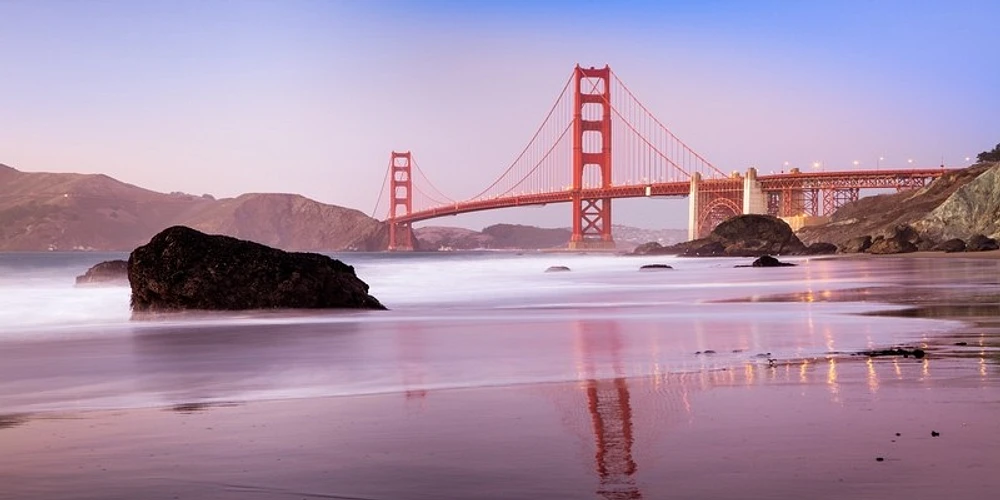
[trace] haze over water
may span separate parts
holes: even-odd
[[[40,254],[0,254],[0,324],[4,324],[0,337],[0,413],[47,410],[155,406],[317,396],[412,392],[446,388],[501,386],[767,366],[769,359],[785,361],[825,357],[832,353],[920,342],[957,326],[956,322],[869,316],[856,313],[900,306],[854,302],[823,302],[836,290],[903,285],[935,286],[940,279],[963,280],[973,287],[983,279],[975,264],[949,265],[946,273],[916,261],[798,260],[799,267],[778,269],[732,268],[750,259],[645,258],[593,255],[474,253],[341,255],[371,287],[371,292],[391,309],[386,312],[316,311],[176,314],[145,321],[130,321],[128,287],[74,288],[73,277],[91,264],[114,255]],[[641,273],[638,266],[652,262],[673,264],[674,270]],[[798,294],[791,302],[753,302],[761,297]],[[550,265],[569,265],[571,272],[545,273]]]

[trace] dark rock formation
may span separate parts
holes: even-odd
[[[723,222],[713,230],[710,236],[724,243],[728,255],[754,256],[776,254],[798,254],[804,252],[805,246],[795,235],[788,224],[774,216],[753,214],[733,217]]]
[[[894,254],[915,252],[918,250],[917,246],[903,239],[879,236],[873,240],[872,245],[868,248],[868,253],[873,254]]]
[[[384,309],[377,299],[368,294],[368,285],[357,277],[352,266],[316,253],[291,253],[255,243],[221,235],[208,235],[184,226],[173,226],[154,236],[149,243],[133,250],[128,261],[128,275],[132,290],[131,303],[133,311],[210,310],[229,310],[291,308],[351,308]]]
[[[679,254],[685,256],[755,256],[778,254],[805,254],[806,248],[784,221],[773,216],[752,214],[732,217],[716,227],[708,237],[650,251],[646,254]]]
[[[807,255],[828,255],[837,253],[838,247],[832,243],[820,242],[815,242],[807,247],[804,253]]]
[[[958,238],[954,238],[943,242],[933,247],[932,250],[938,251],[942,251],[947,253],[964,252],[966,249],[966,245],[963,240]]]
[[[841,253],[862,253],[867,251],[872,244],[872,237],[867,235],[849,239],[845,243],[838,247],[838,251]]]
[[[921,358],[925,357],[926,353],[922,348],[910,348],[896,347],[894,348],[863,351],[854,355],[861,355],[871,357],[894,356],[901,356],[905,358],[912,356],[916,358]]]
[[[566,266],[551,266],[544,271],[546,272],[565,272],[570,271],[570,268]]]
[[[640,270],[645,271],[666,270],[673,269],[672,266],[664,264],[648,264],[640,267]]]
[[[966,245],[966,251],[972,252],[981,251],[987,251],[996,250],[1000,248],[997,241],[981,234],[976,234],[970,237]]]
[[[914,252],[918,250],[918,245],[921,241],[919,234],[910,226],[905,224],[893,227],[890,233],[886,235],[881,235],[876,237],[867,251],[872,254],[893,254]]]
[[[127,260],[111,260],[98,263],[87,270],[84,275],[77,276],[75,282],[77,286],[100,285],[117,285],[128,286]]]
[[[764,255],[754,260],[752,264],[748,266],[746,265],[739,265],[734,267],[791,267],[797,265],[790,263],[782,262],[777,259],[773,257],[768,255]]]

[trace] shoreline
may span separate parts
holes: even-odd
[[[419,370],[410,373],[414,389],[365,394],[208,401],[192,391],[190,402],[124,409],[62,410],[0,414],[0,499],[34,500],[219,498],[486,499],[669,498],[988,498],[1000,485],[991,472],[1000,466],[1000,428],[994,421],[1000,406],[1000,320],[996,316],[997,282],[992,275],[972,280],[973,286],[954,290],[942,285],[953,275],[928,276],[911,287],[899,269],[935,269],[937,265],[878,266],[891,268],[901,282],[876,280],[879,286],[819,289],[754,297],[753,302],[863,302],[867,312],[847,315],[937,319],[960,322],[953,328],[915,332],[912,345],[926,349],[926,357],[868,356],[836,350],[830,321],[815,310],[818,327],[802,333],[833,345],[825,355],[773,360],[749,350],[735,359],[724,339],[707,342],[730,366],[677,372],[679,366],[634,377],[614,362],[620,340],[590,340],[592,351],[606,357],[612,370],[598,371],[581,357],[574,380],[431,389]],[[122,352],[147,354],[136,362],[154,364],[152,381],[176,391],[173,376],[211,376],[215,371],[187,373],[188,363],[219,362],[215,357],[198,358],[210,344],[195,336],[137,338]],[[239,329],[238,334],[248,341],[238,356],[260,361],[259,355],[300,338],[292,335],[275,344],[270,336]],[[414,355],[414,343],[398,362],[418,367],[428,359]],[[258,373],[238,367],[221,381],[230,383]],[[991,264],[948,267],[978,276]],[[763,335],[772,327],[758,319],[752,335]],[[712,357],[692,351],[685,355],[704,363]],[[157,362],[165,366],[165,379],[158,379]],[[880,304],[903,306],[886,311]],[[407,335],[428,335],[418,328]],[[619,334],[634,334],[634,325]]]

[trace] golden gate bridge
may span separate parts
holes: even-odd
[[[859,189],[876,188],[912,189],[924,186],[945,173],[943,168],[928,169],[801,172],[795,169],[782,174],[758,175],[755,169],[726,174],[674,135],[640,101],[609,66],[584,68],[577,65],[531,140],[492,183],[473,196],[458,201],[442,193],[420,169],[412,152],[392,152],[376,208],[376,214],[384,198],[388,205],[389,250],[410,250],[414,249],[413,223],[434,218],[487,210],[555,203],[572,204],[572,232],[569,249],[613,249],[611,199],[650,197],[688,197],[689,206],[689,239],[701,238],[726,218],[741,214],[764,213],[781,217],[829,215],[845,203],[859,199]]]

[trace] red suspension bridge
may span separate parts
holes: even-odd
[[[613,249],[611,199],[649,197],[689,197],[689,237],[703,237],[724,219],[740,214],[765,213],[783,217],[828,215],[844,204],[858,199],[860,189],[873,188],[909,189],[922,187],[945,172],[940,168],[928,169],[785,173],[759,176],[754,169],[726,174],[678,138],[648,110],[610,68],[576,67],[543,121],[522,151],[490,185],[473,196],[458,201],[442,193],[422,172],[411,152],[392,152],[376,211],[384,198],[388,202],[389,250],[412,250],[414,246],[412,223],[434,218],[472,212],[522,206],[568,203],[572,205],[571,249]]]

